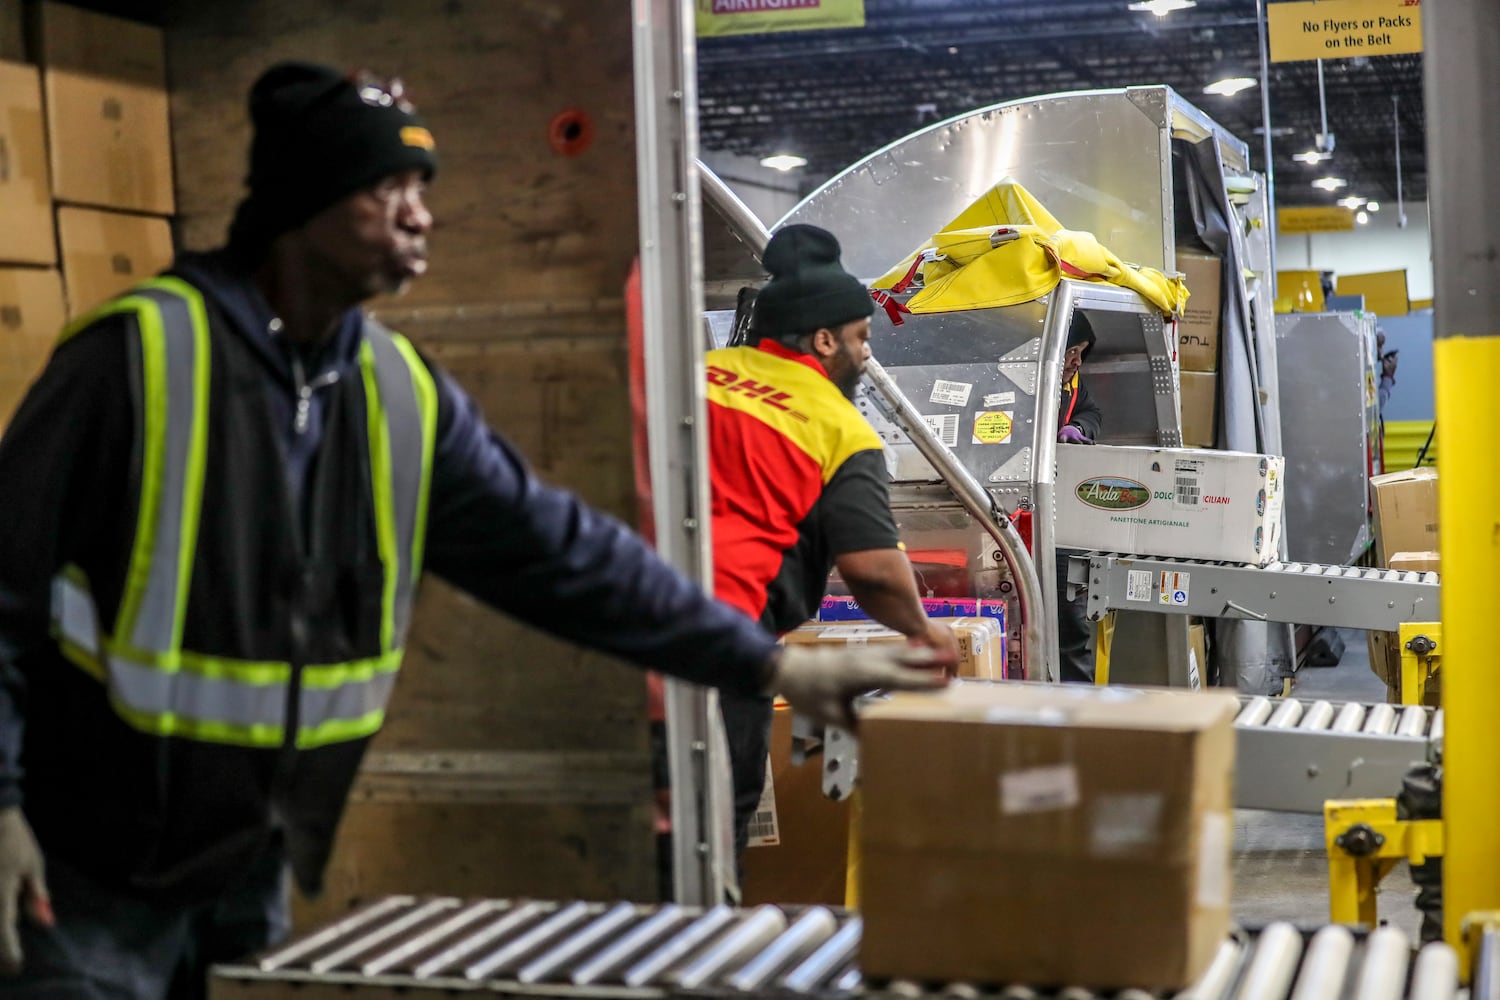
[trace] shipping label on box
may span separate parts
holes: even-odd
[[[1284,458],[1237,452],[1104,446],[1058,445],[1055,487],[1056,546],[1064,548],[1266,565],[1277,558],[1282,521]]]

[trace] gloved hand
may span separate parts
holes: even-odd
[[[923,647],[888,644],[836,648],[790,644],[779,651],[767,693],[783,696],[794,710],[818,722],[852,730],[855,725],[853,702],[856,697],[873,690],[930,690],[945,687],[949,680],[943,673],[927,669],[913,669],[935,662],[933,650]]]
[[[54,922],[49,895],[45,886],[42,855],[33,834],[19,807],[0,808],[0,974],[13,975],[21,971],[23,959],[18,930],[18,902],[24,895],[27,916],[43,926],[51,927]]]
[[[1084,444],[1091,443],[1079,428],[1073,425],[1069,424],[1060,429],[1057,435],[1057,441],[1061,443]]]

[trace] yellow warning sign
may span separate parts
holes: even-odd
[[[978,444],[1000,444],[1008,442],[1011,436],[1013,423],[1011,411],[982,411],[976,413],[972,442]]]
[[[1315,2],[1290,2],[1272,3],[1267,6],[1270,58],[1272,62],[1349,58],[1422,52],[1421,0],[1319,0]]]

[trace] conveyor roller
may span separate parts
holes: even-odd
[[[834,998],[869,993],[912,999],[945,997],[961,1000],[1149,1000],[1158,994],[1136,989],[1101,994],[1075,987],[1053,990],[965,983],[864,983],[857,969],[860,919],[847,913],[819,907],[692,908],[622,904],[396,897],[382,900],[246,964],[215,968],[215,1000],[257,1000],[275,997],[419,998],[447,991],[493,996],[647,1000],[679,996],[801,996]],[[1428,945],[1418,954],[1408,977],[1411,943],[1401,931],[1385,926],[1362,939],[1343,927],[1326,927],[1310,937],[1288,924],[1273,924],[1257,934],[1235,930],[1200,980],[1177,1000],[1317,1000],[1324,997],[1454,1000],[1458,993],[1456,956],[1445,944]]]

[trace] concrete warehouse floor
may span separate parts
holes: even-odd
[[[1276,920],[1289,920],[1304,926],[1319,926],[1329,921],[1327,868],[1322,817],[1251,810],[1236,810],[1233,915],[1239,923],[1254,927]],[[1306,700],[1381,702],[1387,699],[1384,684],[1370,671],[1364,631],[1340,630],[1347,647],[1340,663],[1334,668],[1306,668],[1297,672],[1294,696]],[[1415,939],[1421,921],[1407,864],[1403,860],[1380,885],[1379,917]]]

